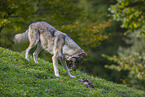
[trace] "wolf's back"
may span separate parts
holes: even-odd
[[[28,41],[28,34],[29,30],[27,30],[23,33],[17,34],[14,36],[14,42],[17,43],[23,43]]]

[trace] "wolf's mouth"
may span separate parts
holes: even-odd
[[[69,68],[70,68],[74,71],[76,71],[76,63],[72,61],[70,61],[69,64]]]

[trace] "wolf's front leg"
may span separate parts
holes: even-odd
[[[58,62],[58,57],[54,55],[52,58],[54,70],[55,75],[58,77],[59,77]]]
[[[68,75],[69,76],[73,78],[77,78],[76,77],[71,75],[67,66],[66,60],[62,57],[61,59],[60,57],[60,60],[65,70],[65,71]]]

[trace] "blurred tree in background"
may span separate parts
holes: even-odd
[[[126,28],[128,28],[129,31],[128,32],[134,31],[136,30],[140,30],[139,34],[140,36],[144,34],[145,32],[145,8],[144,4],[145,6],[145,1],[143,0],[117,0],[117,3],[115,5],[111,5],[111,7],[109,9],[112,14],[114,20],[121,21],[122,23],[121,27]]]
[[[107,65],[104,67],[109,68],[115,70],[121,71],[122,70],[128,71],[128,75],[123,79],[122,80],[124,83],[141,89],[145,89],[145,50],[145,45],[144,47],[145,41],[144,36],[145,34],[145,5],[145,1],[143,0],[117,0],[117,2],[116,4],[111,6],[109,9],[112,14],[114,20],[119,21],[123,22],[122,23],[121,27],[123,28],[127,28],[128,29],[125,35],[130,32],[131,33],[127,35],[128,37],[128,39],[124,39],[126,43],[127,43],[129,47],[124,47],[120,46],[118,50],[118,54],[111,57],[104,55],[108,60],[113,61],[115,65],[110,65],[112,66]],[[143,37],[141,37],[142,35]]]
[[[129,48],[119,47],[118,51],[118,55],[113,55],[115,56],[111,57],[104,55],[108,60],[113,61],[115,62],[110,66],[111,65],[106,65],[105,67],[109,69],[111,69],[119,71],[124,70],[128,72],[127,78],[126,76],[123,80],[122,78],[123,83],[124,83],[130,86],[136,87],[140,89],[145,89],[145,52],[144,54],[145,50],[145,45],[143,45],[145,41],[145,39],[143,38],[137,38],[136,36],[139,32],[135,33],[132,33],[128,35],[130,39],[126,39],[126,42],[131,45]]]
[[[87,61],[84,62],[80,67],[83,71],[87,72],[96,76],[99,76],[106,79],[111,80],[115,82],[121,82],[120,79],[124,74],[123,72],[121,73],[118,72],[114,70],[108,70],[104,68],[104,65],[111,62],[100,56],[103,54],[112,55],[117,54],[117,50],[119,46],[119,45],[126,46],[126,45],[123,39],[123,32],[126,30],[120,28],[120,23],[114,22],[116,21],[111,21],[110,25],[112,26],[106,28],[102,31],[102,34],[106,34],[110,36],[108,38],[107,40],[103,40],[99,45],[89,46],[91,45],[87,46],[86,47],[88,51],[89,52],[87,52],[89,56],[87,57]],[[115,0],[80,0],[80,4],[79,5],[83,10],[86,14],[85,14],[87,19],[84,22],[83,20],[84,25],[90,22],[96,22],[102,26],[103,26],[104,21],[110,21],[110,17],[108,17],[108,8],[110,5],[115,3]]]

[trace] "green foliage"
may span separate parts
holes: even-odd
[[[2,27],[5,27],[7,24],[15,22],[15,23],[18,22],[24,22],[25,20],[25,23],[29,23],[27,22],[34,18],[35,10],[34,11],[34,6],[35,6],[32,2],[36,1],[35,0],[31,0],[27,1],[23,0],[19,1],[21,0],[1,0],[0,3],[1,5],[0,10],[1,8],[0,15],[1,19],[0,21],[2,21],[0,25],[1,30],[0,31],[4,28]]]
[[[102,23],[102,22],[107,20],[108,18],[107,17],[108,11],[107,11],[109,3],[113,0],[108,0],[108,2],[107,2],[103,0],[104,1],[100,0],[80,0],[79,6],[82,8],[85,13],[85,14],[87,18],[86,17],[85,22],[95,22]]]
[[[40,17],[39,18],[42,16],[43,16],[43,21],[49,22],[51,24],[55,25],[59,25],[59,26],[61,25],[70,24],[74,22],[75,20],[79,19],[80,16],[81,18],[81,12],[82,10],[77,6],[78,2],[77,0],[50,0],[52,1],[48,0],[43,1],[39,0],[39,1],[38,5],[39,9],[38,13]]]
[[[99,45],[100,45],[103,40],[108,39],[109,35],[107,33],[103,33],[103,32],[105,28],[110,26],[111,20],[107,20],[109,21],[98,24],[97,22],[91,23],[87,23],[85,24],[81,22],[76,22],[70,25],[62,26],[59,28],[57,29],[59,29],[64,32],[65,32],[73,39],[79,44],[82,46],[84,46],[86,49],[86,50],[90,48],[91,47],[95,47]],[[85,47],[87,46],[89,45],[89,47],[87,48]]]
[[[129,28],[129,30],[133,31],[139,29],[140,29],[140,36],[144,34],[142,33],[145,33],[145,23],[144,25],[145,19],[145,5],[144,7],[145,1],[143,0],[117,0],[117,3],[115,5],[111,5],[111,7],[109,9],[112,14],[114,20],[121,21],[122,23],[121,27],[125,28]]]
[[[14,31],[20,31],[22,25],[23,27],[25,23],[26,24],[30,22],[31,22],[31,21],[34,17],[34,13],[35,13],[34,9],[33,5],[34,6],[31,2],[35,0],[24,1],[26,0],[1,0],[0,3],[1,4],[0,9],[0,22],[1,20],[0,25],[0,45],[3,46],[10,47],[12,43],[12,41],[11,41],[13,37]],[[4,29],[5,28],[7,29]]]
[[[127,42],[128,47],[120,47],[118,51],[118,55],[116,57],[116,55],[112,57],[106,56],[108,60],[113,61],[114,61],[116,65],[110,65],[112,66],[106,65],[106,68],[109,68],[115,70],[122,71],[120,70],[125,70],[129,72],[129,73],[124,81],[124,78],[122,81],[127,84],[131,86],[137,87],[141,89],[145,89],[145,68],[144,61],[145,63],[144,54],[144,40],[142,37],[141,39],[137,38],[145,35],[145,26],[144,21],[145,23],[145,17],[144,19],[145,13],[144,14],[145,9],[145,5],[144,7],[145,1],[143,0],[117,0],[117,2],[115,5],[111,5],[111,6],[109,9],[114,20],[119,21],[123,22],[122,23],[121,27],[123,28],[127,28],[128,30],[125,34],[125,35],[129,32],[133,33],[131,34],[129,34],[129,39],[125,40],[126,44]]]
[[[145,81],[144,83],[145,77],[145,64],[144,66],[145,62],[145,57],[144,59],[145,54],[144,53],[140,54],[135,52],[133,54],[127,57],[119,56],[108,57],[107,56],[108,60],[113,61],[117,64],[119,64],[118,66],[116,65],[110,65],[112,66],[106,65],[105,67],[110,69],[114,69],[118,71],[125,70],[129,71],[128,77],[126,79],[122,79],[122,80],[124,83],[129,85],[132,86],[142,89],[145,89]]]
[[[102,79],[97,77],[90,76],[79,71],[73,72],[75,71],[70,70],[70,71],[73,75],[77,75],[77,78],[75,79],[68,77],[65,73],[62,66],[59,66],[60,70],[60,75],[62,76],[58,78],[54,76],[53,66],[52,63],[39,59],[39,64],[34,63],[34,62],[31,56],[30,58],[30,62],[24,59],[24,52],[20,53],[11,51],[0,47],[0,54],[1,52],[0,59],[0,93],[1,97],[10,96],[34,96],[32,97],[39,96],[51,96],[68,97],[68,96],[72,97],[76,96],[83,97],[105,97],[103,96],[108,97],[108,96],[113,97],[126,97],[124,96],[130,97],[128,96],[135,97],[144,97],[145,95],[144,91],[139,90],[131,88],[129,88],[123,85],[113,83]],[[90,88],[86,88],[83,84],[83,83],[77,81],[82,78],[87,78],[93,83],[96,88],[94,89]]]
[[[126,48],[120,47],[118,51],[118,56],[116,56],[116,55],[112,57],[106,56],[105,56],[108,60],[113,61],[114,61],[116,65],[110,65],[112,66],[107,65],[104,67],[111,69],[119,71],[124,70],[129,72],[128,76],[124,79],[121,80],[126,84],[130,85],[131,86],[137,87],[141,89],[145,89],[145,71],[144,73],[145,69],[145,54],[144,52],[145,46],[141,44],[144,44],[145,39],[143,38],[138,38],[136,37],[136,33],[132,33],[128,35],[130,39],[127,39],[126,42],[132,45],[128,48]]]
[[[85,14],[85,16],[82,23],[83,26],[78,28],[83,28],[78,32],[83,32],[79,34],[83,36],[86,38],[81,37],[76,38],[72,38],[76,41],[79,41],[76,43],[83,44],[83,49],[85,49],[87,51],[88,55],[89,56],[85,59],[88,60],[79,65],[79,68],[85,72],[92,74],[95,76],[99,76],[108,80],[109,80],[120,83],[120,77],[122,74],[118,72],[112,70],[108,70],[104,68],[104,66],[108,61],[100,56],[104,53],[111,56],[117,53],[118,46],[121,45],[125,45],[123,38],[124,38],[123,34],[124,30],[122,29],[120,29],[120,24],[116,22],[111,20],[111,22],[108,20],[110,20],[108,16],[108,7],[115,1],[111,0],[107,0],[107,2],[104,0],[80,0],[79,6],[82,8]],[[93,24],[96,24],[95,28],[91,28],[95,25]],[[77,39],[82,38],[81,41]],[[71,33],[69,35],[73,36]],[[101,36],[102,38],[104,40],[101,40]],[[97,29],[101,29],[102,30],[97,30]],[[74,31],[73,33],[75,33]],[[91,33],[88,33],[89,32]],[[85,37],[86,36],[88,37]],[[82,43],[79,43],[80,42]],[[82,48],[82,45],[81,46]]]

